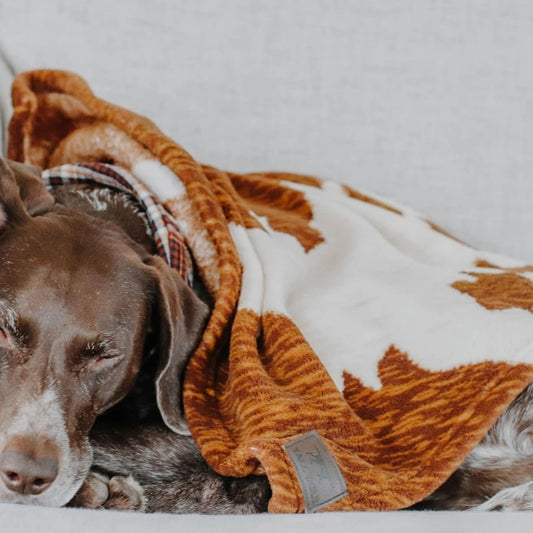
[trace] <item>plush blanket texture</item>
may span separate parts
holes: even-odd
[[[326,506],[325,510],[387,510],[407,507],[425,497],[447,479],[508,405],[533,378],[533,267],[504,257],[478,251],[454,239],[411,210],[333,182],[312,177],[280,173],[235,174],[199,164],[181,146],[163,135],[151,121],[95,97],[81,78],[61,71],[34,71],[17,76],[13,85],[14,114],[9,128],[9,158],[46,167],[90,161],[110,162],[131,171],[160,199],[175,218],[215,304],[202,339],[188,366],[184,380],[184,405],[188,424],[205,458],[220,473],[231,476],[266,473],[273,488],[270,512],[300,512],[306,507],[295,468],[283,445],[314,429],[336,461],[346,483],[349,494]],[[167,102],[178,117],[182,102]]]

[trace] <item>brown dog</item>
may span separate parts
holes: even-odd
[[[53,195],[45,190],[39,169],[0,159],[0,355],[0,501],[61,506],[72,500],[74,505],[111,507],[205,512],[258,510],[266,505],[268,484],[260,481],[260,504],[240,506],[227,482],[207,467],[189,435],[180,407],[180,377],[188,357],[198,341],[208,314],[208,308],[172,268],[152,253],[153,245],[134,206],[121,193],[107,194],[108,209],[95,210],[88,198],[75,187],[61,187]],[[143,459],[140,480],[147,486],[146,495],[129,476],[141,455]],[[217,483],[220,498],[202,503],[202,486]],[[89,434],[100,414],[108,413],[93,431],[91,447]],[[98,472],[88,475],[93,463],[93,448]],[[195,498],[195,506],[177,500]],[[192,492],[182,491],[188,485]]]
[[[267,478],[252,476],[240,480],[221,477],[206,465],[188,431],[180,407],[180,378],[187,358],[198,342],[209,308],[162,259],[153,256],[153,245],[141,216],[126,194],[63,185],[50,194],[43,186],[38,169],[0,159],[0,403],[0,500],[60,506],[68,503],[80,506],[175,512],[243,513],[265,511],[270,493]],[[533,383],[512,403],[482,441],[444,485],[414,508],[433,509],[533,509],[532,455]]]

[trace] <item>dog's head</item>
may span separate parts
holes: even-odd
[[[41,182],[38,168],[0,160],[0,500],[58,506],[67,503],[78,490],[86,476],[92,460],[88,434],[97,416],[124,397],[135,381],[141,365],[146,331],[153,314],[158,313],[160,359],[156,385],[157,401],[164,420],[175,431],[186,432],[179,399],[180,377],[188,356],[198,342],[207,314],[207,308],[182,281],[179,275],[158,258],[149,256],[115,225],[96,221],[91,216],[56,206]]]

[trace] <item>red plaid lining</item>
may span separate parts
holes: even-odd
[[[43,171],[42,178],[47,188],[52,188],[59,185],[81,183],[93,183],[121,191],[132,196],[146,214],[155,243],[158,254],[165,259],[170,266],[178,270],[183,279],[191,286],[193,278],[193,264],[191,255],[173,217],[153,195],[147,187],[129,172],[122,168],[97,162],[92,162],[75,165],[67,164]]]

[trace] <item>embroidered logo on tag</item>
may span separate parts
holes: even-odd
[[[312,513],[340,499],[348,494],[346,484],[340,470],[333,457],[316,431],[311,431],[287,443],[283,446],[290,458],[296,472],[304,497],[306,512]]]

